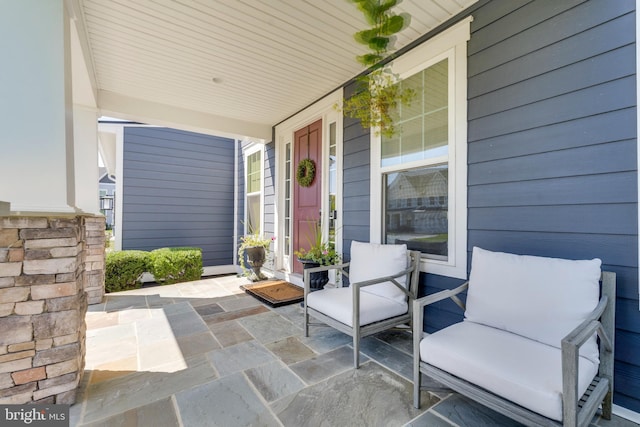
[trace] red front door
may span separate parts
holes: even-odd
[[[321,185],[322,167],[322,119],[312,124],[294,132],[294,178],[301,159],[310,158],[315,164],[315,176],[310,186],[304,187],[294,181],[293,201],[294,205],[293,214],[293,245],[294,251],[303,248],[308,250],[313,238],[313,232],[320,222],[322,189]],[[303,269],[302,264],[295,258],[293,267],[294,273],[302,273]]]

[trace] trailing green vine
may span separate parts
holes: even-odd
[[[348,0],[357,6],[372,27],[354,34],[354,39],[359,43],[367,46],[370,52],[355,58],[362,64],[370,69],[370,73],[357,78],[358,88],[353,96],[344,100],[342,108],[345,115],[349,117],[359,119],[364,128],[375,127],[384,137],[392,137],[396,131],[395,121],[397,112],[398,104],[409,105],[415,95],[415,90],[408,88],[403,88],[397,84],[398,78],[391,70],[390,66],[380,63],[389,56],[395,41],[395,35],[408,26],[411,18],[408,14],[395,14],[392,10],[397,4],[399,0]]]

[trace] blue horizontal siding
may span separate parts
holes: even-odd
[[[263,229],[267,236],[272,236],[276,234],[275,229],[275,208],[276,204],[275,197],[275,143],[270,143],[265,146],[264,193],[264,210],[265,216]]]
[[[518,231],[564,233],[599,234],[626,235],[637,232],[637,227],[629,223],[629,219],[637,215],[637,204],[633,203],[625,204],[599,204],[587,205],[581,204],[545,206],[489,207],[469,208],[469,228],[476,230]],[[575,218],[580,218],[579,222]]]
[[[346,262],[350,259],[350,250],[351,242],[355,240],[366,242],[370,241],[370,131],[362,127],[359,120],[345,117],[343,124],[343,229],[343,257]],[[355,88],[355,83],[345,87],[345,97],[350,97]]]
[[[514,231],[502,231],[497,225],[495,230],[469,230],[469,247],[478,246],[490,250],[542,256],[575,259],[584,259],[601,258],[604,265],[619,266],[624,266],[637,268],[638,258],[637,236],[625,235],[592,234],[582,233]],[[575,219],[580,222],[580,217]]]
[[[519,106],[530,104],[573,92],[586,89],[595,84],[599,84],[604,81],[614,80],[629,76],[629,71],[633,69],[635,61],[635,45],[630,44],[595,57],[592,57],[523,81],[473,98],[469,103],[469,115],[476,117],[481,117],[509,110]],[[583,72],[586,67],[590,69],[589,73]],[[611,67],[612,63],[620,66]]]
[[[126,160],[124,163],[124,167],[132,171],[130,175],[131,179],[139,179],[141,188],[145,186],[145,180],[157,180],[166,182],[172,188],[179,188],[186,183],[192,183],[199,188],[207,189],[207,186],[198,186],[198,184],[204,184],[208,186],[230,184],[234,182],[228,178],[233,174],[233,168],[227,168],[227,164],[213,172],[212,169],[207,167],[171,166],[156,163],[156,169],[149,169],[149,163],[153,159],[141,160],[136,161]],[[148,186],[153,188],[152,184]],[[213,167],[217,166],[212,164]]]
[[[468,171],[469,185],[532,180],[585,175],[592,175],[614,173],[636,170],[636,160],[628,155],[635,150],[636,140],[626,140],[602,144],[548,152],[526,156],[470,164]]]
[[[610,127],[611,123],[631,123],[635,121],[635,108],[620,109],[600,114],[552,124],[544,127],[525,130],[515,133],[486,138],[469,145],[469,156],[474,158],[475,162],[489,161],[565,149],[601,144],[613,141],[635,139],[635,131],[631,126]]]
[[[614,203],[636,203],[637,195],[637,176],[636,171],[621,172],[595,175],[586,175],[557,178],[551,180],[543,179],[520,182],[508,182],[474,185],[473,190],[468,196],[468,207],[530,206],[534,204],[538,206],[546,206],[561,205],[569,203],[575,204]]]
[[[635,107],[635,92],[629,90],[629,86],[635,86],[635,78],[631,76],[620,79],[603,83],[599,85],[544,100],[480,118],[469,117],[469,142],[544,126],[625,108]]]
[[[228,265],[233,263],[233,238],[234,144],[233,140],[171,129],[146,127],[124,127],[123,210],[123,249],[152,250],[161,247],[193,246],[202,248],[204,266]]]
[[[469,88],[469,96],[473,97],[496,90],[548,72],[605,53],[623,46],[635,43],[634,33],[635,29],[634,17],[630,14],[612,21],[608,21],[567,38],[559,40],[552,44],[507,62],[493,65],[489,71],[471,76],[469,80],[474,86]],[[614,31],[619,32],[619,38],[613,39],[609,35]],[[624,1],[616,4],[621,5]]]
[[[469,54],[474,60],[468,64],[469,76],[474,76],[482,72],[492,71],[498,66],[549,47],[557,43],[621,17],[634,12],[634,3],[629,1],[615,2],[608,2],[577,0],[567,0],[560,2],[532,2],[509,13],[490,23],[486,22],[478,26],[482,15],[476,13],[473,25],[473,36],[469,43]],[[614,45],[620,45],[620,38],[614,33],[621,33],[624,29],[619,22],[614,28],[616,32],[603,35],[608,38],[614,37],[617,41],[613,41]],[[573,49],[579,51],[590,48],[587,44],[574,43]],[[542,62],[551,65],[557,60],[551,58],[541,58]],[[527,70],[514,70],[519,74],[527,75]],[[489,45],[484,44],[484,40],[489,40]],[[505,0],[499,0],[493,3],[501,3]],[[494,5],[485,5],[490,8]],[[487,35],[493,32],[494,36]]]
[[[215,170],[226,171],[233,169],[233,165],[224,161],[225,157],[219,154],[209,158],[205,158],[201,153],[190,153],[194,156],[186,156],[174,159],[170,161],[164,155],[139,152],[130,152],[127,160],[138,165],[142,170],[156,170],[145,167],[144,161],[150,159],[154,161],[153,164],[164,165],[169,168],[174,169],[182,167],[186,167],[186,171],[187,175],[199,175],[199,169],[207,169],[212,165],[216,166]],[[195,169],[192,173],[188,173],[191,168]],[[188,153],[183,151],[181,155]]]
[[[263,232],[265,236],[276,236],[275,223],[275,209],[276,205],[275,192],[275,144],[272,142],[265,145],[264,154],[264,189],[264,207]],[[265,265],[265,268],[273,268],[273,259],[268,259]]]
[[[468,252],[474,246],[515,253],[575,259],[601,258],[604,269],[617,272],[615,403],[640,413],[640,326],[640,312],[638,308],[638,237],[635,44],[634,3],[630,2],[570,1],[564,2],[523,2],[491,1],[475,11],[469,50]],[[435,276],[427,280],[427,290],[452,285]],[[443,305],[437,311],[447,319],[454,316],[455,308]]]
[[[617,360],[616,359],[614,385],[616,391],[614,399],[615,404],[637,411],[635,408],[637,403],[637,396],[640,396],[640,373],[635,362],[636,356],[633,363],[627,363]]]

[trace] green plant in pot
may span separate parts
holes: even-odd
[[[360,31],[354,34],[354,39],[359,43],[367,46],[369,52],[356,58],[362,64],[369,69],[369,73],[356,78],[358,86],[354,95],[343,101],[342,109],[345,115],[349,117],[359,119],[363,128],[373,128],[386,137],[390,138],[397,132],[396,125],[397,111],[400,104],[409,106],[415,95],[415,90],[408,88],[404,88],[398,83],[398,76],[393,73],[388,63],[395,40],[395,35],[407,27],[410,22],[410,16],[406,14],[395,14],[392,10],[400,0],[349,0],[361,11],[371,28]]]
[[[275,236],[270,238],[263,237],[259,232],[250,232],[250,234],[245,235],[240,238],[241,242],[238,250],[239,262],[244,275],[254,282],[268,278],[260,271],[267,258],[267,253],[270,247],[271,242],[275,241]],[[250,268],[246,268],[248,263]],[[246,264],[245,262],[245,254],[246,256]]]
[[[304,269],[327,265],[333,265],[341,263],[341,256],[336,252],[333,244],[323,241],[320,224],[317,225],[312,231],[309,241],[309,249],[301,248],[293,252],[303,265]],[[310,286],[312,290],[322,289],[325,284],[329,282],[328,271],[317,272],[311,273],[311,282]]]

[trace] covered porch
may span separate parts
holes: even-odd
[[[273,309],[243,292],[238,286],[249,282],[235,276],[220,276],[199,281],[109,294],[103,303],[91,306],[87,315],[87,362],[78,400],[71,408],[71,426],[87,427],[119,425],[190,426],[233,426],[256,425],[283,426],[475,426],[516,426],[521,425],[456,393],[423,391],[422,406],[419,411],[412,406],[411,334],[406,330],[387,331],[364,339],[361,344],[362,364],[359,370],[353,370],[351,338],[331,328],[313,327],[309,338],[303,336],[303,314],[299,303]],[[638,425],[615,415],[611,422],[595,417],[591,426],[633,427]]]
[[[420,111],[426,122],[436,109],[448,121],[434,132],[446,153],[416,160],[411,155],[428,151],[423,145],[390,156],[397,164],[384,164],[382,139],[332,108],[334,103],[355,92],[354,77],[364,71],[354,58],[362,52],[351,36],[367,24],[349,1],[177,1],[26,0],[8,3],[0,19],[0,34],[7,63],[0,77],[3,168],[0,202],[0,322],[5,332],[0,333],[0,398],[2,403],[73,403],[73,423],[87,425],[164,415],[187,426],[218,397],[217,391],[240,385],[239,395],[255,403],[247,413],[262,414],[274,424],[294,425],[291,412],[325,416],[325,404],[350,402],[353,384],[371,385],[369,374],[382,378],[396,402],[404,401],[409,355],[397,334],[370,338],[364,348],[368,360],[363,372],[342,369],[341,354],[350,352],[338,334],[302,341],[295,307],[273,310],[255,304],[237,291],[236,279],[191,284],[102,297],[101,276],[104,265],[98,196],[98,152],[112,173],[127,162],[138,170],[145,166],[112,149],[120,136],[100,135],[96,118],[103,116],[225,137],[235,143],[233,178],[246,185],[245,162],[259,152],[260,187],[253,195],[263,234],[276,237],[274,275],[299,284],[294,258],[296,232],[287,209],[293,208],[296,132],[322,122],[321,155],[336,164],[325,171],[318,213],[325,238],[331,238],[347,261],[351,241],[425,240],[420,279],[420,295],[453,288],[467,278],[472,246],[522,254],[579,259],[601,257],[604,267],[618,274],[614,414],[640,421],[640,312],[638,308],[638,169],[637,2],[470,0],[406,1],[398,9],[412,15],[411,26],[397,38],[399,72],[446,75],[435,84],[445,106]],[[409,411],[398,417],[402,423],[470,425],[485,415],[491,425],[501,422],[469,402],[460,405],[457,395],[435,395],[421,414]],[[248,190],[239,188],[227,204],[232,223],[227,229],[228,263],[232,265],[249,211]],[[459,320],[445,304],[434,307],[424,331],[433,332]],[[249,345],[266,357],[234,367],[217,364],[218,355],[229,357]],[[156,145],[146,152],[167,170],[172,153]],[[110,359],[110,331],[114,331],[127,358]],[[141,322],[150,322],[159,334],[145,337],[130,333]],[[420,221],[431,224],[437,245],[413,230]],[[180,216],[187,205],[180,196],[162,199]],[[269,379],[291,378],[285,397]],[[264,317],[269,319],[276,338],[255,327]],[[129,400],[117,397],[136,386],[146,387]],[[303,399],[306,392],[330,395],[309,403]],[[230,326],[231,337],[217,329],[215,317]],[[433,191],[400,191],[402,182]],[[290,345],[305,354],[289,359]],[[190,404],[210,392],[210,398],[196,406]],[[82,376],[86,350],[89,371]],[[372,402],[353,401],[358,408]]]

